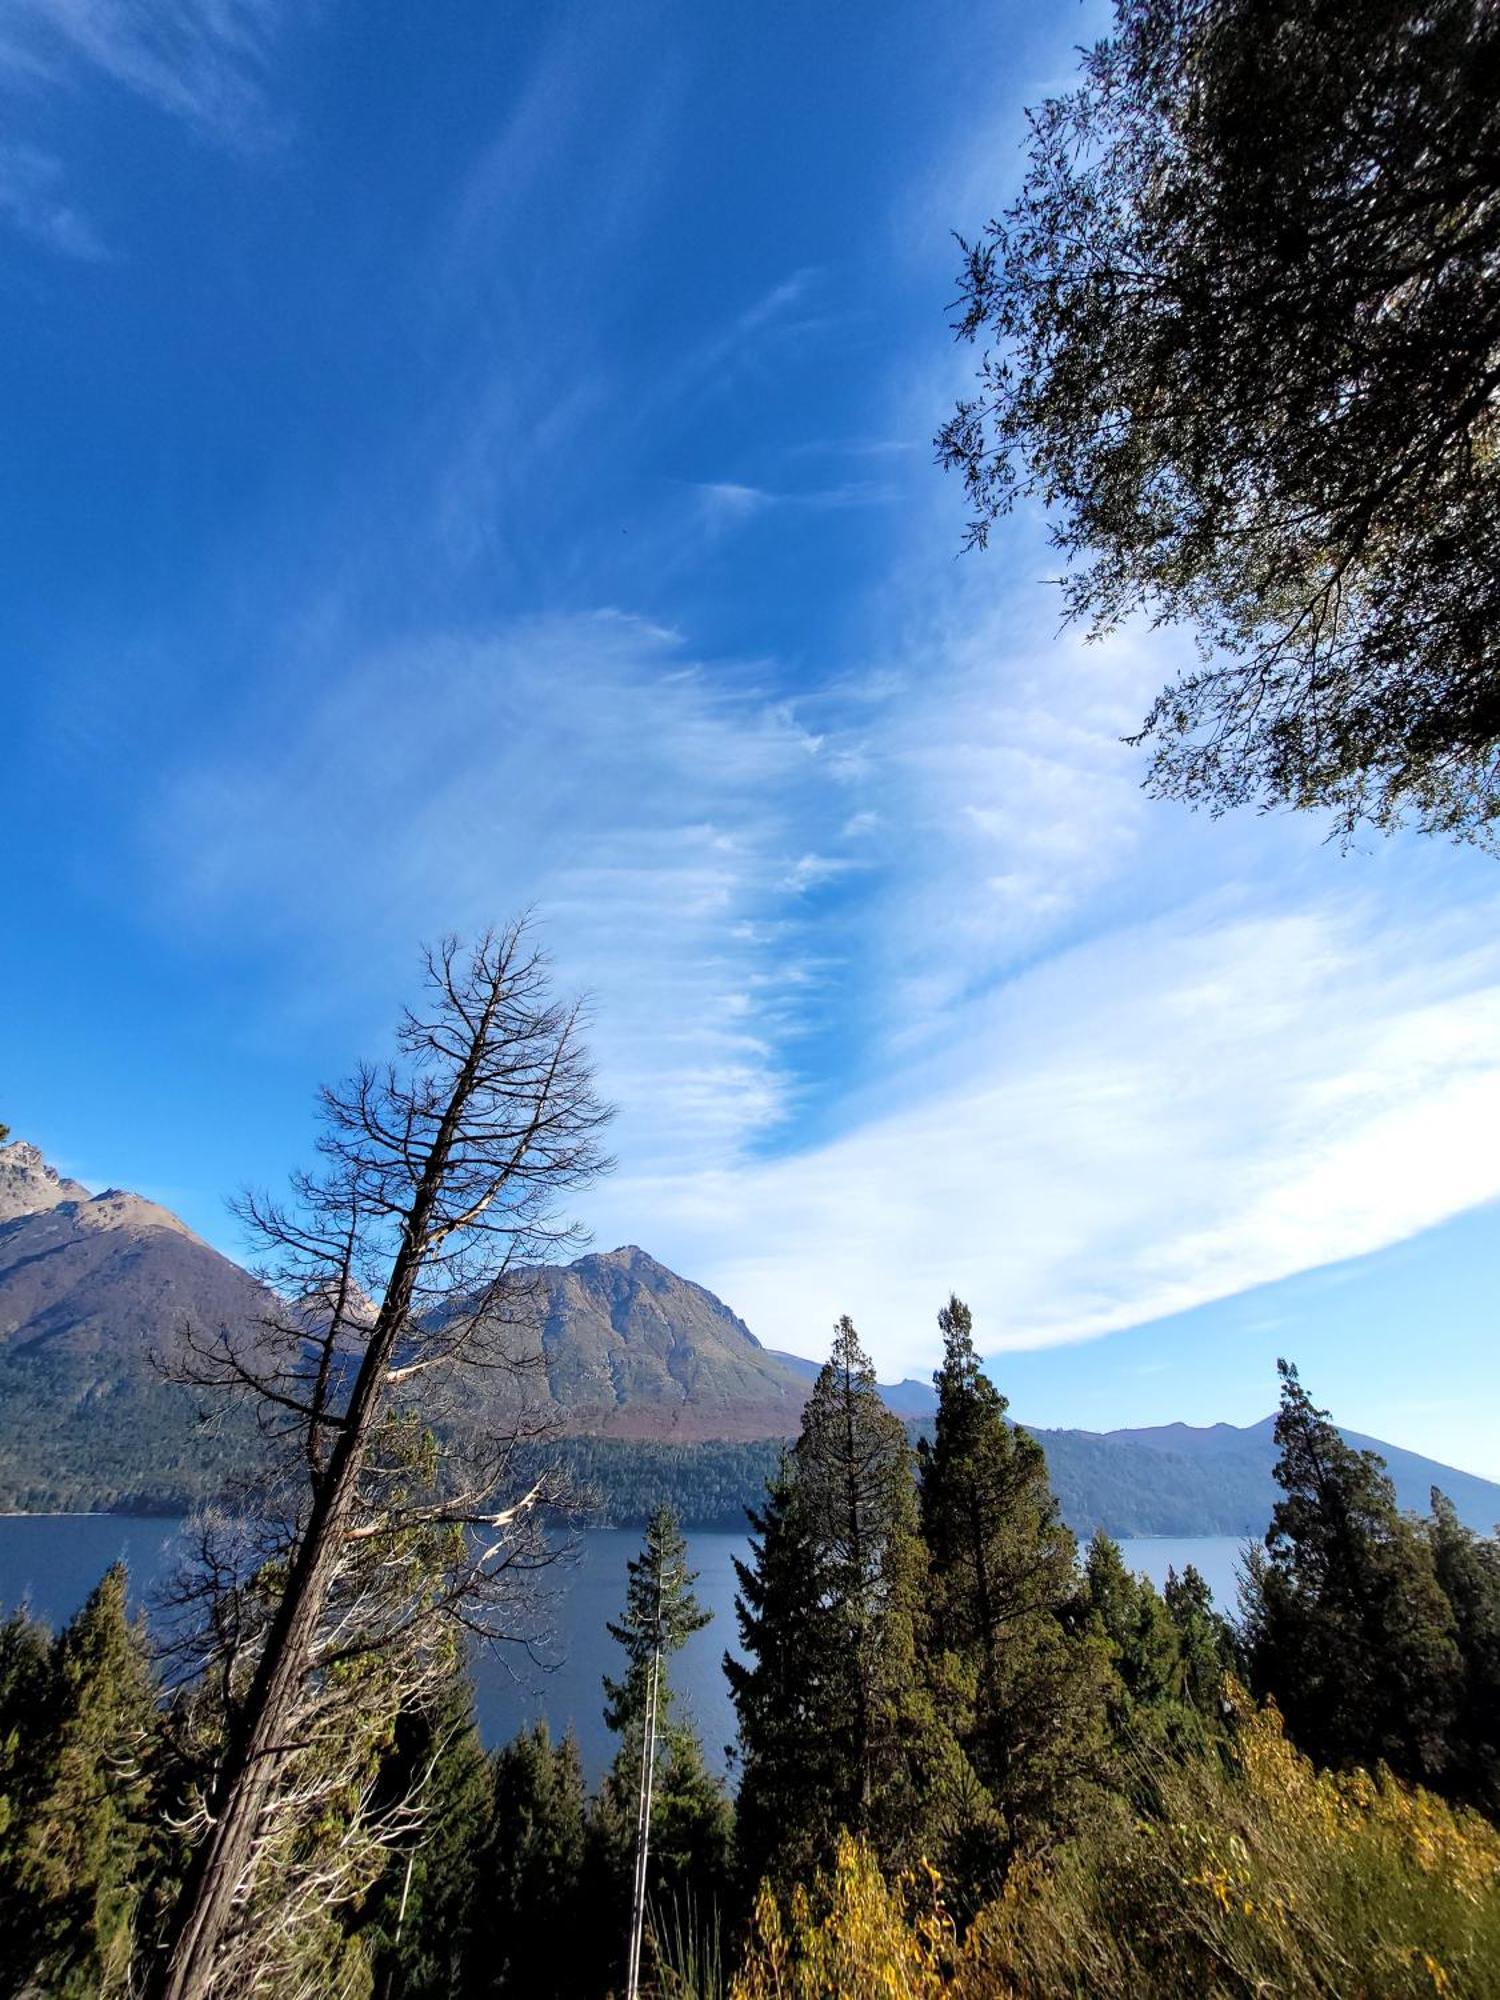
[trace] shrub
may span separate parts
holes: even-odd
[[[1132,2000],[1240,2000],[1273,1994],[1280,2000],[1484,2000],[1500,1995],[1500,1834],[1486,1820],[1387,1775],[1319,1773],[1286,1739],[1274,1706],[1257,1709],[1232,1685],[1232,1747],[1158,1769],[1153,1810],[1143,1817],[1107,1816],[1045,1864],[1022,1861],[959,1941],[934,1878],[883,1881],[870,1854],[845,1838],[832,1872],[795,1891],[784,1908],[761,1890],[747,1961],[732,1989],[732,2000],[920,2000],[939,1992],[960,2000],[1053,2000],[1053,1996],[1132,1996]]]

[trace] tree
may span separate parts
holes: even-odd
[[[242,1213],[263,1244],[274,1302],[259,1325],[191,1339],[192,1376],[206,1390],[251,1398],[269,1441],[299,1467],[299,1483],[267,1494],[236,1543],[204,1538],[201,1642],[225,1690],[223,1747],[204,1805],[204,1825],[151,1982],[160,2000],[197,2000],[226,1981],[242,1913],[254,1907],[257,1873],[280,1820],[334,1791],[362,1800],[358,1777],[317,1760],[321,1733],[351,1715],[347,1677],[384,1674],[383,1704],[392,1718],[442,1681],[455,1626],[494,1631],[496,1607],[548,1555],[536,1508],[544,1486],[516,1491],[518,1449],[540,1428],[524,1405],[484,1424],[438,1426],[441,1388],[521,1376],[540,1356],[515,1341],[527,1287],[515,1270],[569,1235],[555,1220],[557,1201],[602,1171],[597,1135],[605,1118],[580,1041],[580,1012],[551,998],[545,961],[518,924],[465,950],[452,939],[426,958],[428,1006],[402,1018],[398,1062],[359,1070],[348,1085],[323,1093],[322,1168],[296,1178],[290,1205],[248,1197]]]
[[[26,1832],[28,1815],[39,1788],[39,1767],[52,1722],[52,1637],[46,1626],[23,1610],[0,1622],[0,1975],[9,1970],[6,1940],[14,1942],[27,1923],[18,1913],[25,1900],[18,1881],[20,1855]]]
[[[711,1924],[728,1886],[731,1814],[723,1789],[708,1770],[692,1724],[676,1715],[668,1663],[692,1635],[712,1622],[693,1591],[697,1578],[687,1567],[687,1550],[675,1510],[663,1503],[652,1512],[640,1555],[628,1561],[626,1603],[621,1618],[606,1628],[625,1653],[625,1671],[619,1680],[605,1676],[605,1721],[620,1743],[602,1788],[591,1830],[596,1869],[607,1877],[610,1933],[624,1946],[636,1857],[638,1804],[648,1711],[655,1691],[657,1723],[647,1897],[656,1924],[673,1912],[692,1913],[694,1920]]]
[[[1082,1606],[1089,1628],[1108,1643],[1115,1678],[1110,1700],[1111,1720],[1117,1736],[1129,1741],[1154,1732],[1165,1722],[1167,1706],[1174,1700],[1183,1676],[1178,1629],[1150,1579],[1127,1568],[1118,1544],[1101,1529],[1092,1536],[1085,1558]]]
[[[968,1308],[955,1296],[939,1315],[945,1357],[933,1380],[939,1396],[932,1437],[918,1442],[921,1524],[930,1559],[932,1647],[947,1661],[946,1679],[959,1698],[958,1734],[971,1762],[1005,1820],[1006,1845],[1056,1838],[1074,1825],[1104,1764],[1103,1701],[1107,1670],[1098,1645],[1068,1629],[1069,1613],[1077,1593],[1076,1543],[1059,1517],[1042,1448],[1033,1437],[1006,1421],[1007,1402],[980,1367]]]
[[[1293,1739],[1316,1761],[1335,1767],[1386,1763],[1398,1776],[1442,1789],[1449,1783],[1449,1736],[1461,1673],[1452,1611],[1439,1584],[1429,1543],[1396,1509],[1393,1490],[1378,1454],[1352,1449],[1304,1390],[1293,1366],[1281,1361],[1282,1396],[1275,1434],[1281,1452],[1274,1474],[1283,1491],[1265,1539],[1267,1553],[1248,1567],[1242,1599],[1247,1653],[1253,1684],[1276,1698]]]
[[[916,1859],[943,1797],[960,1776],[961,1755],[942,1726],[924,1677],[926,1558],[917,1523],[912,1457],[902,1424],[884,1406],[853,1324],[844,1317],[803,1413],[801,1432],[763,1514],[752,1518],[762,1538],[751,1565],[740,1565],[739,1623],[749,1663],[725,1660],[738,1715],[743,1773],[739,1809],[740,1858],[752,1881],[769,1866],[787,1873],[829,1856],[839,1827],[866,1835],[887,1860]]]
[[[840,1700],[843,1668],[838,1659],[834,1616],[823,1594],[820,1554],[811,1513],[790,1452],[769,1483],[763,1507],[748,1511],[753,1537],[749,1562],[736,1558],[736,1614],[744,1660],[726,1652],[723,1663],[737,1714],[740,1781],[736,1804],[736,1852],[743,1888],[748,1892],[776,1864],[787,1877],[806,1870],[829,1847],[836,1826],[829,1812],[837,1776],[837,1745],[825,1726]]]
[[[599,1911],[585,1902],[583,1890],[586,1832],[584,1785],[577,1746],[571,1735],[554,1745],[543,1722],[511,1739],[493,1758],[491,1815],[478,1859],[476,1917],[464,1992],[479,2000],[505,1995],[530,2000],[571,2000],[593,1989],[593,1974],[604,1946]]]
[[[15,1868],[27,1934],[7,1940],[7,1955],[19,1947],[31,1979],[60,2000],[104,2000],[127,1991],[138,1909],[149,1877],[152,1841],[152,1765],[157,1729],[157,1692],[142,1628],[128,1618],[124,1566],[112,1566],[50,1650],[45,1706],[32,1718],[39,1727]]]
[[[1460,1664],[1456,1706],[1451,1729],[1448,1790],[1500,1822],[1500,1538],[1478,1536],[1459,1521],[1451,1501],[1435,1487],[1431,1493],[1431,1512],[1424,1526],[1437,1581],[1451,1609]]]
[[[1500,800],[1500,13],[1478,0],[1115,0],[1115,34],[1085,53],[1078,87],[1032,113],[1029,169],[1018,201],[964,249],[960,333],[988,342],[976,392],[939,433],[939,455],[967,481],[975,543],[1022,498],[1044,500],[1067,563],[1067,612],[1103,633],[1137,610],[1197,631],[1204,664],[1161,693],[1136,740],[1151,742],[1153,789],[1219,811],[1246,801],[1329,810],[1341,830],[1402,823],[1493,843]]]
[[[494,1778],[475,1725],[472,1683],[461,1659],[455,1657],[449,1682],[427,1707],[398,1716],[392,1748],[380,1775],[381,1808],[399,1811],[406,1799],[421,1799],[421,1815],[408,1843],[391,1848],[387,1868],[362,1927],[371,1947],[375,1989],[383,2000],[447,2000],[450,1995],[467,1992],[477,1924],[493,1910],[494,1880],[484,1846],[492,1831]]]
[[[1240,1662],[1234,1628],[1214,1607],[1210,1587],[1196,1567],[1188,1563],[1180,1574],[1171,1568],[1161,1597],[1176,1631],[1179,1666],[1175,1692],[1179,1699],[1202,1718],[1218,1721],[1224,1696],[1225,1675],[1239,1672]]]

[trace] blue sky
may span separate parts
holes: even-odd
[[[936,1306],[959,1288],[1020,1416],[1046,1423],[1254,1420],[1272,1405],[1278,1351],[1350,1425],[1499,1476],[1496,1201],[1500,1193],[1500,871],[1475,853],[1406,839],[1339,853],[1308,820],[1195,818],[1142,797],[1139,756],[1119,742],[1184,651],[1143,631],[1095,649],[1062,632],[1042,523],[1018,518],[985,556],[959,556],[963,500],[929,443],[973,361],[947,337],[956,228],[973,230],[1015,183],[1024,105],[1065,78],[1097,7],[716,7],[148,0],[13,0],[0,27],[0,647],[6,670],[5,1068],[0,1114],[81,1179],[148,1191],[233,1252],[222,1195],[307,1156],[315,1081],[382,1047],[422,938],[537,904],[565,984],[591,990],[620,1166],[585,1211],[600,1244],[634,1240],[721,1293],[768,1342],[817,1353],[837,1312],[853,1312],[886,1373],[931,1368]]]

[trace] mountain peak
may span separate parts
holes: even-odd
[[[86,1202],[91,1199],[89,1191],[81,1184],[59,1174],[35,1145],[23,1140],[13,1140],[0,1147],[0,1223],[25,1215],[44,1212],[69,1201]]]

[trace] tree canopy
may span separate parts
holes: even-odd
[[[964,249],[960,332],[987,345],[976,388],[938,435],[940,456],[967,480],[975,543],[1023,497],[1048,505],[1070,613],[1103,633],[1137,611],[1196,632],[1203,662],[1159,695],[1143,725],[1153,790],[1219,811],[1244,802],[1328,810],[1341,830],[1403,823],[1494,844],[1500,803],[1500,9],[1477,0],[1117,0],[1115,33],[1084,54],[1079,84],[1032,113],[1029,167],[1019,199]]]

